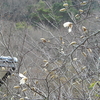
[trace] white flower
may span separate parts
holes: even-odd
[[[27,72],[28,71],[24,71],[23,74],[25,75]]]
[[[63,8],[58,11],[62,12],[66,11],[66,8]]]
[[[81,5],[86,5],[87,3],[87,1],[84,1],[79,4]]]
[[[28,79],[27,77],[20,73],[19,72],[19,77],[23,78],[20,80],[20,84],[25,84]]]
[[[71,32],[72,31],[73,23],[71,22],[66,22],[62,25],[66,28],[67,27],[68,28],[68,32]]]
[[[28,79],[27,76],[26,78],[22,78],[20,81],[20,84],[25,84]]]
[[[75,17],[78,18],[81,16],[78,14],[76,14]]]
[[[48,62],[48,60],[44,59],[43,62]]]
[[[14,86],[15,90],[16,89],[20,88],[20,86]]]
[[[24,78],[26,78],[26,76],[22,75],[24,74],[19,73],[19,77]]]
[[[45,38],[40,38],[42,42],[47,42]]]
[[[49,71],[45,68],[43,68],[45,72],[47,72]]]
[[[79,8],[79,12],[81,13],[85,10],[80,9]]]
[[[46,66],[50,65],[49,64],[49,62],[47,62],[43,65]]]
[[[25,97],[26,100],[31,100],[27,97]]]
[[[78,58],[73,58],[74,61],[78,60],[76,59]]]
[[[72,24],[72,22],[66,22],[62,25],[65,27],[70,27]]]
[[[82,30],[85,32],[87,32],[87,28],[84,26],[82,26]]]
[[[27,91],[27,88],[24,88],[22,91],[22,92]]]
[[[19,100],[26,100],[24,98],[20,98]]]
[[[70,45],[73,45],[78,43],[75,41],[71,42]]]
[[[68,6],[68,3],[64,3],[63,6],[66,6],[64,7]]]

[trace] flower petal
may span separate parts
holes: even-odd
[[[20,84],[25,84],[27,80],[27,78],[23,78],[20,80]]]
[[[22,75],[24,74],[19,73],[19,77],[24,78],[26,78],[26,76]]]
[[[71,32],[72,30],[72,28],[70,28],[69,27],[68,32]]]

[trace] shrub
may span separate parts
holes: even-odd
[[[16,28],[19,29],[24,29],[26,27],[26,23],[24,22],[20,22],[16,23]]]

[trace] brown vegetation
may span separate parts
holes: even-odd
[[[100,98],[100,77],[100,29],[99,31],[100,25],[99,26],[100,15],[98,11],[99,10],[94,11],[90,14],[88,14],[88,10],[91,10],[91,6],[89,9],[87,6],[87,10],[85,13],[87,14],[81,14],[81,18],[79,20],[75,18],[75,16],[72,12],[68,12],[68,13],[72,20],[71,24],[72,22],[73,27],[71,27],[71,31],[68,31],[69,26],[65,28],[61,22],[61,28],[55,27],[52,28],[47,26],[43,23],[38,23],[37,25],[37,29],[31,25],[27,22],[23,23],[17,23],[18,27],[16,26],[16,22],[10,21],[6,18],[6,20],[2,17],[1,16],[0,25],[0,54],[6,56],[16,56],[19,60],[18,64],[18,68],[7,80],[4,85],[2,85],[0,92],[0,99],[9,100],[39,100],[37,99],[44,100],[99,100]],[[21,5],[19,5],[23,10],[24,12],[24,7],[23,5],[26,1],[22,1]],[[91,4],[93,0],[89,0],[90,5]],[[7,1],[3,0],[1,4]],[[18,18],[17,14],[15,17]],[[19,76],[24,75],[21,77]],[[31,0],[29,1],[32,2]],[[4,12],[5,14],[5,9]],[[18,74],[21,73],[20,75]]]

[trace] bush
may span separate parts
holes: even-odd
[[[16,24],[16,28],[19,29],[23,29],[27,26],[25,22],[19,22],[17,23]]]

